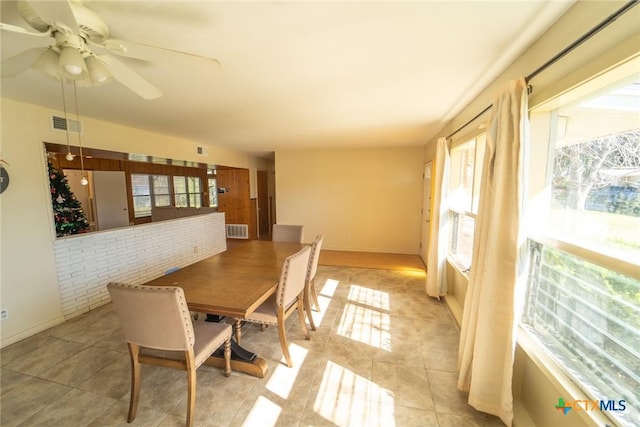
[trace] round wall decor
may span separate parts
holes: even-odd
[[[9,181],[10,181],[8,173],[4,167],[0,166],[0,194],[4,192],[7,188],[9,185]]]

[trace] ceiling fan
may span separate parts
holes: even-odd
[[[3,61],[1,68],[2,77],[13,77],[31,67],[42,71],[58,80],[63,79],[73,80],[79,86],[99,86],[107,83],[113,78],[143,98],[148,100],[162,97],[162,91],[150,83],[110,53],[120,56],[139,59],[135,52],[153,51],[174,54],[185,55],[203,60],[215,65],[219,65],[217,60],[185,52],[154,46],[109,38],[109,29],[106,23],[94,12],[85,6],[81,0],[47,1],[28,2],[24,0],[17,0],[17,10],[36,33],[18,26],[0,23],[0,30],[16,33],[21,36],[42,38],[42,46],[28,49]]]

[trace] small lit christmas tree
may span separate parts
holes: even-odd
[[[89,224],[80,203],[71,190],[67,180],[63,173],[54,167],[50,160],[48,166],[52,204],[57,236],[59,237],[83,233],[89,231]]]

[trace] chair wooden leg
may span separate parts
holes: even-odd
[[[304,305],[302,293],[298,296],[297,307],[298,316],[301,326],[305,335],[305,340],[310,340],[310,337],[308,329],[306,325],[305,318],[304,309]]]
[[[130,423],[134,421],[136,417],[139,399],[141,371],[140,364],[138,359],[140,350],[139,346],[128,342],[128,344],[131,362],[131,381],[130,404],[127,422]]]
[[[310,300],[309,295],[310,288],[310,284],[309,283],[305,285],[304,292],[304,310],[306,313],[311,329],[315,332],[316,328],[311,311],[310,304],[309,305]]]
[[[192,427],[193,423],[193,419],[195,410],[196,390],[196,369],[193,350],[185,352],[186,365],[187,369],[188,389],[187,396],[187,414],[186,427]]]
[[[313,304],[318,312],[320,312],[320,306],[318,301],[317,292],[315,286],[315,278],[310,281],[310,293],[313,300]]]
[[[283,315],[278,315],[277,324],[279,338],[282,351],[286,361],[288,367],[293,367],[292,360],[289,351],[286,336],[285,320]]]
[[[224,373],[227,378],[231,375],[231,340],[230,338],[225,341],[224,346],[224,354],[225,364]]]

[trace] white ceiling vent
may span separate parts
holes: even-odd
[[[205,147],[199,146],[198,146],[196,150],[196,154],[205,156],[208,155],[208,151]]]
[[[70,119],[66,119],[62,117],[54,115],[51,115],[51,130],[57,130],[66,131],[67,129],[71,133],[82,134],[82,122],[77,120]]]

